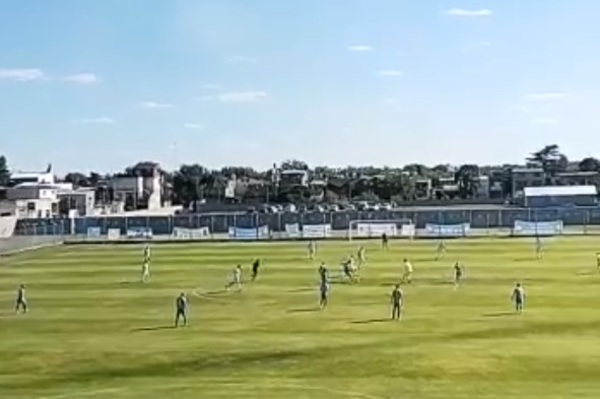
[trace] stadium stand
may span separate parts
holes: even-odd
[[[0,218],[0,239],[4,239],[12,237],[15,231],[16,226],[17,222],[17,218],[13,216],[5,216]]]

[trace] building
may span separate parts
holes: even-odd
[[[279,173],[279,185],[283,187],[300,186],[304,187],[308,187],[309,183],[309,175],[308,171],[304,170],[284,170]]]
[[[18,218],[49,218],[58,216],[58,186],[50,184],[42,184],[32,182],[28,183],[22,183],[16,186],[9,188],[6,192],[6,199],[14,204],[15,214]]]
[[[77,216],[91,216],[95,214],[96,201],[95,198],[96,196],[95,189],[91,188],[80,188],[78,189],[63,189],[59,190],[57,194],[59,202],[59,212],[62,215]]]
[[[54,174],[52,169],[52,165],[48,165],[48,168],[43,172],[16,172],[12,173],[9,182],[9,186],[12,187],[17,186],[23,184],[42,184],[51,185],[56,183]]]
[[[586,186],[552,186],[530,187],[524,188],[524,205],[528,207],[545,207],[568,206],[593,206],[597,204],[598,192],[596,186],[590,185]]]
[[[600,182],[600,174],[596,171],[575,171],[573,172],[568,172],[558,173],[556,176],[556,183],[559,185],[594,185],[598,186]]]
[[[165,182],[164,173],[158,164],[151,162],[141,162],[126,171],[125,173],[114,176],[110,184],[113,191],[114,198],[117,202],[121,202],[125,203],[125,208],[129,210],[144,209],[159,209],[163,207],[163,202],[166,197],[164,192],[166,187]]]
[[[519,198],[523,196],[524,190],[527,187],[540,187],[545,185],[546,181],[546,176],[543,169],[535,167],[535,168],[526,167],[524,168],[514,168],[512,171],[512,198]]]

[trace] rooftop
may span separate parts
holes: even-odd
[[[531,187],[524,187],[524,197],[555,196],[563,196],[586,195],[597,195],[598,193],[596,186],[590,185],[580,185],[576,186],[553,186]]]
[[[544,172],[543,168],[537,168],[539,167],[531,168],[523,167],[525,168],[516,168],[512,169],[512,173],[540,173]]]

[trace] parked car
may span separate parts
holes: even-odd
[[[287,212],[294,213],[298,211],[298,208],[293,204],[289,204],[284,207],[284,211]]]
[[[338,204],[332,204],[328,206],[328,211],[333,212],[339,212],[341,208],[340,207]]]
[[[392,209],[392,205],[389,203],[384,203],[380,205],[379,209],[382,210],[391,211]]]

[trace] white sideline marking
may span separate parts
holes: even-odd
[[[80,391],[75,393],[69,394],[64,394],[52,396],[46,396],[40,397],[37,399],[64,399],[84,397],[91,396],[96,396],[100,394],[112,393],[122,391],[125,389],[123,388],[108,388],[104,389],[100,389],[87,391]]]
[[[333,389],[325,387],[321,387],[312,385],[297,384],[275,383],[272,385],[262,384],[256,381],[251,383],[225,382],[216,382],[216,384],[239,386],[261,387],[274,388],[282,388],[302,390],[308,390],[325,392],[342,396],[366,399],[387,399],[387,398],[351,391]]]

